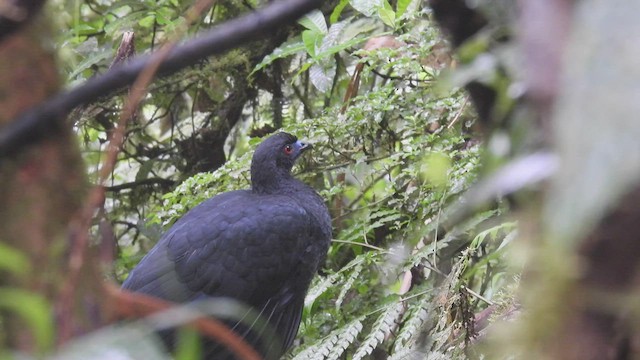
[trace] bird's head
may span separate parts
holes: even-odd
[[[279,185],[279,182],[291,177],[290,172],[298,157],[312,147],[311,144],[300,141],[293,135],[284,132],[280,132],[271,136],[258,145],[253,155],[251,167],[251,176],[253,189],[258,191],[269,189]]]

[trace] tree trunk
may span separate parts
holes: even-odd
[[[66,293],[62,291],[67,285],[68,261],[71,247],[69,225],[79,214],[88,186],[78,146],[70,126],[51,128],[45,140],[29,147],[17,154],[0,159],[0,196],[2,203],[0,210],[0,245],[11,248],[24,256],[26,261],[9,274],[2,276],[1,289],[24,291],[31,296],[44,298],[51,311],[43,313],[53,319],[39,319],[48,329],[58,328],[60,332],[75,333],[95,327],[100,321],[87,315],[89,310],[99,314],[98,298],[85,296],[96,291],[85,284],[98,284],[95,270],[85,268],[80,272],[84,278],[93,278],[91,282],[81,280]],[[44,19],[39,18],[0,42],[0,126],[4,126],[20,113],[45,99],[58,90],[60,85],[51,47],[52,39],[43,37],[52,32],[47,31]],[[25,318],[17,315],[20,311],[5,305],[2,323],[6,346],[30,352],[44,350],[51,345],[55,338],[35,329],[32,321],[26,323]],[[82,299],[82,309],[71,313],[63,310],[74,307],[78,299]],[[14,301],[21,307],[19,299],[4,299],[3,303]],[[61,328],[52,324],[59,322],[68,326]],[[58,333],[58,341],[65,339]]]

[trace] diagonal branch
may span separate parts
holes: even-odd
[[[80,86],[67,92],[59,94],[48,101],[16,118],[0,132],[0,157],[5,157],[18,151],[25,146],[47,136],[49,132],[62,122],[70,111],[77,106],[90,103],[107,94],[133,82],[143,69],[157,57],[156,53],[136,57],[124,65],[115,67],[103,75],[92,79]],[[172,49],[158,69],[158,75],[163,76],[171,74],[191,65],[208,56],[221,53],[241,44],[262,38],[286,23],[291,23],[309,11],[320,6],[323,1],[315,0],[284,0],[274,2],[260,10],[230,21],[205,33],[201,36]]]
[[[170,187],[177,183],[173,180],[162,178],[148,178],[141,180],[110,186],[104,186],[104,190],[110,192],[115,192],[132,189],[142,186],[149,186],[158,185],[162,187]]]

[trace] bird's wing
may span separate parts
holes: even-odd
[[[167,250],[166,246],[156,246],[146,255],[134,270],[133,269],[123,284],[121,288],[128,290],[142,293],[177,303],[189,301],[197,294],[189,289],[184,282],[179,279]]]
[[[141,292],[175,302],[184,302],[212,297],[230,297],[241,301],[255,308],[276,330],[282,341],[283,349],[287,349],[294,340],[300,321],[304,297],[309,283],[326,251],[325,239],[315,217],[309,215],[306,210],[287,196],[257,196],[247,191],[237,191],[216,196],[193,209],[179,220],[131,273],[122,288]],[[255,329],[250,325],[241,335],[259,347],[256,336],[262,337],[264,331]],[[229,325],[233,326],[239,319],[230,319]],[[215,346],[212,351],[218,351]]]
[[[313,220],[304,209],[285,196],[257,196],[248,191],[237,191],[216,196],[193,209],[177,222],[163,237],[156,247],[147,255],[130,275],[123,287],[177,302],[188,301],[201,295],[230,297],[244,301],[253,306],[260,306],[281,291],[280,287],[298,272],[314,272],[316,267],[301,262],[301,257],[312,240],[315,229]]]

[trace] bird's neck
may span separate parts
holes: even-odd
[[[257,175],[253,173],[251,179],[253,191],[260,194],[268,194],[283,193],[292,188],[296,187],[299,181],[292,176],[290,172],[279,169],[268,172],[261,172]]]

